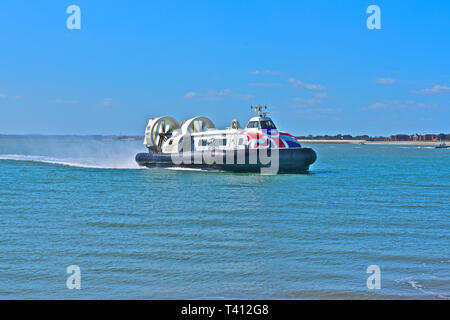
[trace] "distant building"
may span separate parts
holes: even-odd
[[[428,134],[422,135],[417,133],[412,135],[402,134],[393,135],[389,137],[377,136],[379,137],[373,137],[366,135],[359,135],[354,137],[348,134],[344,135],[340,134],[329,136],[331,135],[317,136],[310,135],[308,136],[300,136],[296,137],[297,139],[314,140],[356,140],[379,141],[414,141],[418,142],[421,141],[436,142],[441,140],[444,141],[450,141],[450,134],[443,134],[445,133],[437,134]]]
[[[410,140],[410,136],[406,134],[396,134],[398,135],[394,135],[390,137],[390,140],[393,141],[408,141]]]
[[[435,134],[425,134],[424,137],[424,141],[436,141],[438,140],[438,136]]]
[[[417,134],[412,135],[411,137],[413,141],[426,141],[423,139],[425,139],[423,135],[420,135],[416,133]]]

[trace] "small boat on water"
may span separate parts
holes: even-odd
[[[271,118],[267,116],[266,106],[250,106],[257,114],[249,120],[244,129],[237,120],[232,120],[230,126],[223,130],[216,129],[211,120],[205,117],[196,117],[185,120],[180,125],[176,119],[167,116],[151,118],[146,128],[143,144],[148,148],[149,153],[140,153],[136,155],[136,161],[139,165],[151,168],[156,167],[176,167],[239,172],[284,173],[307,173],[310,165],[316,161],[316,152],[310,148],[304,148],[291,134],[278,130]]]
[[[434,147],[437,149],[441,149],[450,148],[450,145],[448,145],[444,142],[443,142],[438,145]]]

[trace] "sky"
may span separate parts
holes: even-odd
[[[112,134],[143,135],[148,118],[156,116],[171,116],[180,121],[195,116],[208,116],[219,129],[229,125],[232,119],[237,119],[244,125],[252,115],[250,104],[267,104],[278,128],[296,135],[343,134],[389,135],[399,133],[450,133],[450,1],[416,1],[412,0],[380,1],[265,1],[261,0],[185,1],[45,1],[1,0],[0,8],[0,134]],[[66,22],[70,15],[65,11],[69,5],[78,5],[81,11],[81,29],[68,29]],[[365,12],[370,4],[380,6],[381,29],[368,29],[366,22],[371,15]]]

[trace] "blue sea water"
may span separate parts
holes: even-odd
[[[103,141],[97,138],[65,137],[2,137],[0,143],[0,299],[81,299],[170,299],[174,298],[327,299],[448,299],[450,295],[450,196],[450,151],[417,146],[311,144],[319,156],[308,175],[265,175],[159,169],[139,169],[134,162],[134,154],[144,151],[141,141]],[[81,270],[81,290],[69,290],[66,286],[66,267],[77,264]],[[369,265],[378,265],[381,270],[381,289],[369,290],[366,285]]]

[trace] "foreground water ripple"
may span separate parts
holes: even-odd
[[[404,148],[397,146],[311,145],[318,152],[318,162],[312,166],[312,174],[271,176],[156,169],[138,170],[133,161],[134,154],[143,149],[140,142],[106,142],[74,139],[70,141],[34,140],[31,148],[28,141],[0,140],[0,252],[0,298],[264,298],[273,299],[324,298],[335,299],[414,298],[447,299],[450,295],[449,215],[450,151],[425,148]],[[78,264],[82,271],[82,290],[66,290],[66,266]],[[382,290],[371,291],[366,288],[367,266],[377,264],[382,269]],[[65,150],[77,150],[68,155]]]

